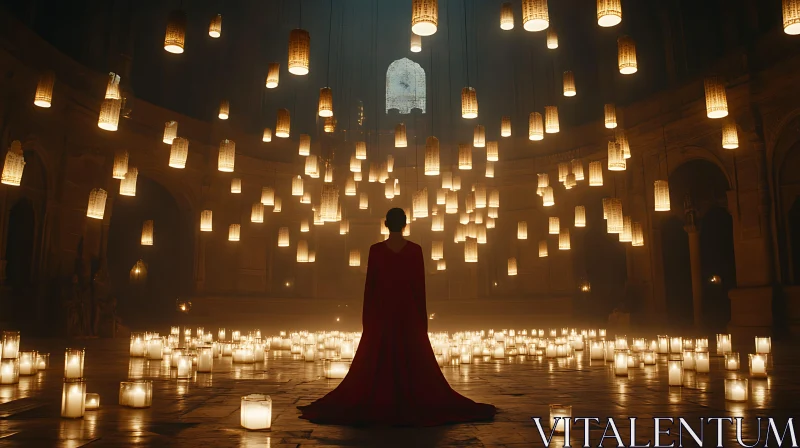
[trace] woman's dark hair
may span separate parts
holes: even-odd
[[[401,232],[406,225],[407,219],[404,210],[400,208],[392,208],[387,212],[385,222],[386,227],[392,232]]]

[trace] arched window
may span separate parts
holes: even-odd
[[[425,73],[423,68],[418,64],[406,58],[395,61],[389,65],[386,78],[386,109],[387,113],[391,109],[398,109],[400,114],[409,114],[414,107],[420,109],[424,114],[426,110],[426,96]]]

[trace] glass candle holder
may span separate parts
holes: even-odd
[[[617,349],[614,353],[614,374],[617,376],[628,376],[628,349]]]
[[[683,383],[683,360],[668,360],[668,385],[675,387],[682,387]]]
[[[217,335],[218,341],[222,341],[221,342],[226,340],[226,329],[224,328],[220,328],[218,329],[218,333]]]
[[[701,373],[706,374],[710,372],[710,360],[709,355],[707,351],[695,351],[695,369],[697,373]]]
[[[85,412],[86,386],[85,381],[81,379],[65,379],[63,383],[61,413],[61,418],[82,418]]]
[[[755,352],[758,354],[767,354],[771,353],[771,337],[755,337]]]
[[[656,353],[652,350],[649,350],[649,349],[642,352],[642,362],[647,366],[652,366],[656,365]]]
[[[19,372],[20,376],[30,376],[34,375],[38,373],[38,353],[35,351],[19,351]]]
[[[220,353],[222,357],[232,357],[233,353],[233,344],[231,343],[223,343],[221,347],[221,353]]]
[[[271,397],[263,394],[250,394],[241,398],[241,426],[249,430],[267,430],[271,428],[272,408],[272,404]]]
[[[184,351],[185,350],[177,348],[172,350],[170,356],[169,355],[170,363],[170,367],[173,368],[177,368],[178,364],[178,361],[183,357]]]
[[[735,352],[730,352],[725,355],[724,361],[725,363],[725,370],[732,371],[738,371],[740,368],[740,360],[739,353]]]
[[[341,345],[340,352],[340,357],[343,359],[353,359],[355,353],[354,349],[353,340],[344,340]]]
[[[212,346],[203,346],[197,348],[197,373],[211,373],[213,368],[213,361],[214,355]]]
[[[315,343],[308,343],[304,345],[303,355],[304,361],[309,362],[314,362],[316,355],[316,351],[317,351]]]
[[[681,354],[683,350],[683,338],[681,337],[674,337],[670,338],[670,353],[673,354]]]
[[[177,361],[177,379],[190,379],[192,376],[192,356],[182,355]]]
[[[695,350],[699,352],[704,351],[704,352],[708,352],[708,346],[709,348],[708,339],[706,338],[696,338],[695,341]]]
[[[571,419],[572,405],[550,404],[550,423],[554,433],[563,434],[565,431],[565,423],[569,425],[569,420]]]
[[[616,349],[614,341],[604,341],[605,353],[605,358],[607,362],[615,362],[615,351]]]
[[[146,344],[143,333],[132,333],[131,338],[129,354],[132,357],[144,357]]]
[[[72,349],[68,348],[65,352],[65,360],[64,379],[81,379],[84,375],[84,367],[85,349]]]
[[[725,379],[725,400],[735,402],[746,402],[748,398],[748,379]]]
[[[657,335],[657,354],[669,354],[669,337],[665,335]]]
[[[132,381],[124,381],[120,383],[119,405],[134,408],[149,408],[152,404],[152,381],[148,380],[136,380]]]
[[[645,339],[643,338],[633,338],[632,345],[631,347],[633,352],[637,353],[642,351],[646,349],[647,348]]]
[[[180,336],[180,326],[171,326],[170,333],[170,335],[176,336]]]
[[[604,345],[602,341],[592,341],[590,345],[590,360],[605,360],[605,354]]]
[[[86,393],[85,398],[85,411],[93,411],[99,409],[100,403],[100,398],[99,394],[95,393]]]
[[[616,349],[628,349],[627,335],[618,335],[616,336],[615,337],[615,345]]]
[[[19,382],[19,358],[9,358],[0,360],[0,384],[6,385],[15,384]]]
[[[607,334],[606,329],[598,329],[598,337],[601,338],[605,339]]]
[[[147,358],[150,360],[162,360],[163,356],[163,340],[159,337],[155,337],[147,341]]]
[[[730,334],[716,334],[717,344],[717,354],[722,355],[727,354],[732,352],[732,339]]]
[[[233,330],[231,334],[231,338],[232,342],[239,342],[241,338],[241,332],[238,330]]]
[[[20,332],[16,331],[3,331],[2,336],[2,354],[1,358],[6,359],[14,359],[18,357],[18,353],[20,345]]]
[[[339,359],[326,359],[324,367],[326,378],[331,379],[340,379],[345,377],[349,371],[350,365],[350,361],[343,360]]]
[[[750,375],[753,377],[767,377],[767,371],[768,355],[762,354],[749,354],[749,363]]]
[[[39,371],[46,370],[49,368],[49,362],[50,354],[48,353],[38,353],[37,358],[37,368]]]
[[[627,361],[628,369],[639,368],[639,353],[634,353],[630,350],[627,357]]]
[[[232,363],[252,364],[255,362],[253,348],[249,345],[243,345],[232,350]]]
[[[683,369],[691,371],[696,369],[696,365],[695,352],[692,350],[684,349],[682,355]]]
[[[691,338],[683,338],[683,343],[682,341],[683,346],[683,350],[694,350],[695,346],[695,339]]]

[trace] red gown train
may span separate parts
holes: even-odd
[[[349,425],[432,426],[444,424],[491,419],[497,410],[493,405],[477,403],[457,393],[449,386],[436,361],[427,333],[428,317],[426,307],[424,262],[421,246],[408,241],[399,252],[394,252],[384,243],[375,244],[370,249],[364,296],[362,338],[348,373],[336,389],[309,405],[300,407],[302,418],[318,423]]]

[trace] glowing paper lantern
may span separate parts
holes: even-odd
[[[624,129],[618,127],[615,131],[615,139],[617,144],[619,144],[623,152],[623,158],[627,159],[631,158],[630,145],[628,140]]]
[[[477,148],[485,147],[486,138],[485,137],[485,127],[482,125],[476,125],[474,131],[473,142],[473,146]]]
[[[229,227],[228,241],[236,242],[240,241],[240,234],[241,228],[240,224],[231,224]]]
[[[165,123],[163,138],[163,142],[171,145],[175,137],[177,137],[178,123],[177,121],[169,121]]]
[[[280,227],[278,233],[278,247],[289,247],[290,244],[289,229],[288,227]]]
[[[329,87],[324,87],[320,89],[318,108],[318,115],[321,117],[333,117],[333,98],[332,89]]]
[[[410,51],[416,53],[418,53],[422,51],[422,37],[412,32],[411,34],[410,43]]]
[[[87,217],[102,220],[104,216],[104,214],[107,196],[107,192],[102,189],[94,189],[90,192],[87,210]]]
[[[473,87],[464,87],[462,90],[461,96],[462,118],[469,119],[473,119],[478,117],[478,103],[476,91]]]
[[[576,89],[574,73],[571,71],[565,71],[563,74],[563,95],[566,97],[571,97],[576,96]]]
[[[632,246],[637,247],[644,246],[643,229],[641,223],[637,222],[631,222],[632,240]]]
[[[501,119],[501,137],[510,137],[512,134],[512,128],[511,117],[507,116],[503,116]]]
[[[230,110],[230,104],[228,100],[221,100],[219,108],[218,117],[218,118],[222,120],[226,120],[229,118]]]
[[[234,172],[235,154],[235,142],[227,139],[225,139],[220,143],[218,157],[218,170],[222,172]]]
[[[280,64],[276,62],[271,62],[268,66],[268,70],[266,79],[265,83],[266,87],[271,89],[278,87],[279,83]]]
[[[300,134],[299,141],[298,152],[300,156],[310,156],[311,139],[310,135],[304,134]]]
[[[218,38],[221,36],[222,24],[222,18],[221,14],[216,14],[211,20],[209,25],[209,29],[208,33],[210,37],[214,38]]]
[[[443,259],[443,254],[444,246],[443,241],[432,241],[432,245],[431,256],[432,260],[438,260]]]
[[[308,155],[305,160],[305,174],[313,178],[319,178],[319,160],[317,155]]]
[[[594,161],[589,163],[589,186],[603,186],[603,181],[602,162],[598,161]]]
[[[739,146],[738,131],[737,126],[735,122],[730,120],[723,125],[722,132],[722,147],[725,149],[737,149]]]
[[[670,202],[668,181],[664,180],[656,180],[654,183],[654,193],[655,199],[654,201],[655,211],[670,211]]]
[[[618,65],[620,73],[624,75],[633,74],[637,72],[638,68],[635,42],[628,36],[623,36],[618,39]]]
[[[172,142],[170,151],[169,166],[174,168],[183,169],[185,166],[188,156],[188,152],[189,140],[179,137],[175,137]]]
[[[783,28],[785,33],[789,35],[796,35],[800,34],[800,0],[783,0],[782,5]]]
[[[558,133],[560,129],[559,123],[558,110],[556,106],[545,106],[545,133]]]
[[[359,160],[366,160],[367,158],[367,151],[366,142],[362,141],[357,141],[355,147],[355,157]]]
[[[612,234],[618,234],[622,232],[624,227],[622,208],[622,201],[618,198],[609,198],[608,202],[606,223],[607,221],[607,233]]]
[[[543,140],[544,136],[544,130],[543,119],[542,115],[538,112],[532,112],[529,117],[529,140],[536,141]]]
[[[154,229],[154,224],[153,220],[147,220],[143,222],[141,237],[141,245],[146,246],[152,246],[154,241],[153,239]]]
[[[204,210],[201,212],[200,223],[200,232],[209,232],[213,231],[213,214],[212,210]]]
[[[402,123],[398,123],[395,128],[395,148],[403,148],[407,147],[407,141],[406,126]]]
[[[169,13],[164,42],[164,48],[167,52],[175,54],[180,54],[184,52],[186,24],[186,14],[180,10],[175,10]]]
[[[6,155],[2,173],[0,180],[3,184],[14,186],[19,186],[21,183],[21,179],[23,174],[25,162],[21,144],[18,140],[12,142]]]
[[[535,32],[544,30],[549,27],[549,16],[547,4],[547,0],[522,0],[522,15],[523,27],[526,31]]]
[[[548,207],[548,206],[552,206],[555,204],[554,199],[554,194],[552,186],[548,186],[543,188],[543,206]]]
[[[512,30],[514,27],[514,17],[513,10],[512,6],[510,2],[506,2],[501,5],[500,20],[500,28],[503,30]]]
[[[526,240],[528,237],[528,229],[527,222],[525,221],[519,221],[518,224],[517,235],[517,239],[520,240]]]
[[[281,199],[282,198],[276,197],[274,199],[273,211],[274,213],[278,213],[281,212],[282,208],[282,204]]]
[[[275,192],[273,188],[268,186],[264,186],[266,187],[262,187],[261,202],[263,205],[270,206],[274,206],[275,196]]]
[[[472,170],[472,150],[470,146],[463,144],[458,144],[458,166],[459,170]]]
[[[597,0],[597,17],[598,25],[602,27],[612,27],[621,23],[622,17],[621,0]]]
[[[547,241],[545,240],[540,240],[539,245],[539,257],[547,257],[548,255],[548,250]]]
[[[303,187],[303,181],[302,177],[299,175],[292,179],[292,187],[291,191],[292,196],[302,196],[304,192]]]
[[[234,194],[240,194],[242,191],[242,180],[239,178],[235,178],[231,179],[231,193]]]
[[[624,171],[626,168],[626,163],[623,151],[621,147],[618,143],[614,142],[608,142],[608,171]]]
[[[586,212],[584,206],[579,205],[575,207],[575,216],[574,227],[586,227]]]
[[[321,218],[323,222],[335,222],[337,219],[337,214],[339,202],[339,189],[334,185],[330,184],[326,184],[322,186],[320,218]]]
[[[465,242],[465,250],[464,254],[465,258],[465,262],[470,263],[478,263],[478,248],[477,241],[473,239],[467,239]]]
[[[568,174],[569,174],[570,170],[569,164],[565,163],[566,162],[562,162],[557,164],[558,172],[558,178],[559,182],[565,182]]]
[[[130,167],[127,171],[124,178],[120,183],[120,195],[125,196],[136,196],[136,184],[138,176],[138,169],[134,167]]]
[[[323,126],[323,131],[326,133],[331,133],[335,132],[337,122],[335,118],[331,116],[325,118]]]
[[[604,106],[605,128],[609,129],[613,129],[617,127],[617,122],[616,109],[614,104],[605,104]]]
[[[571,246],[569,228],[564,228],[560,229],[559,236],[559,250],[570,250]]]
[[[445,231],[444,230],[444,215],[440,214],[439,214],[432,216],[432,221],[431,230],[437,232]]]
[[[507,271],[509,276],[516,276],[517,274],[517,262],[516,258],[512,257],[508,259],[508,269]]]
[[[263,134],[262,137],[262,141],[267,143],[272,141],[272,129],[268,128],[264,128]]]
[[[349,220],[343,218],[340,222],[340,229],[339,231],[340,235],[345,235],[349,233]]]
[[[101,104],[99,117],[98,120],[98,127],[107,131],[117,131],[121,107],[121,99],[105,98]]]
[[[583,166],[581,161],[577,159],[573,159],[571,162],[571,170],[575,177],[575,181],[581,181],[585,179]]]
[[[552,50],[553,49],[557,49],[559,46],[557,33],[555,31],[551,26],[547,30],[547,48]]]
[[[438,19],[438,0],[412,0],[412,12],[411,29],[413,33],[422,36],[428,36],[432,35],[437,31]]]
[[[494,162],[488,161],[486,163],[485,177],[488,178],[494,178],[494,171],[495,173],[494,166]]]
[[[271,428],[272,414],[272,401],[269,395],[257,394],[251,394],[242,397],[241,400],[240,422],[241,426],[249,430],[265,430]]]
[[[435,137],[432,136],[427,138],[425,152],[425,160],[424,175],[440,175],[440,161],[439,140]]]
[[[299,240],[297,246],[296,262],[301,263],[307,263],[308,261],[309,252],[308,245],[307,241],[303,240]]]
[[[359,209],[364,210],[368,209],[369,207],[369,203],[368,196],[366,192],[361,192],[359,198]]]
[[[412,201],[413,209],[413,218],[415,219],[424,218],[428,217],[428,192],[426,187],[421,190],[416,191],[413,195]]]
[[[446,261],[443,259],[437,261],[437,271],[445,271],[446,269]]]
[[[361,264],[361,260],[360,251],[357,249],[351,249],[349,253],[349,266],[354,267],[359,267]]]
[[[35,93],[34,100],[34,105],[38,107],[47,108],[51,107],[54,87],[55,77],[54,73],[51,71],[47,71],[40,76]]]
[[[706,105],[707,113],[708,118],[716,119],[728,116],[728,109],[726,89],[723,80],[718,77],[709,77],[704,80]]]
[[[259,202],[252,204],[251,213],[251,223],[264,223],[264,205]]]
[[[288,109],[279,109],[277,113],[277,119],[275,131],[275,136],[281,138],[288,138],[290,135],[290,121],[291,123],[290,113]]]
[[[354,153],[351,157],[350,162],[350,171],[354,173],[361,173],[361,161],[357,159],[355,154]]]
[[[295,29],[290,32],[288,54],[288,72],[295,75],[307,75],[309,71],[310,41],[310,35],[308,31],[301,29]]]
[[[548,230],[549,228],[549,234],[553,234],[555,235],[559,234],[560,230],[560,219],[557,217],[549,217],[549,225]]]
[[[622,232],[619,233],[619,242],[632,242],[632,224],[630,216],[623,216],[623,225]]]

